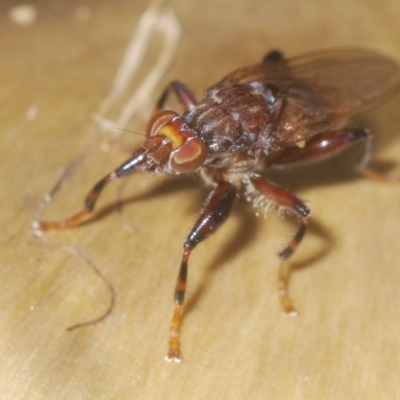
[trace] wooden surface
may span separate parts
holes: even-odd
[[[0,398],[10,399],[400,399],[400,339],[399,335],[400,281],[400,187],[381,184],[357,177],[350,168],[357,151],[339,159],[275,176],[276,180],[295,190],[313,210],[313,224],[292,265],[298,269],[292,276],[290,290],[301,316],[292,320],[282,317],[276,291],[277,253],[294,230],[280,218],[256,218],[250,206],[240,203],[231,219],[215,236],[197,248],[191,258],[186,313],[182,335],[184,363],[177,365],[164,362],[172,308],[172,296],[184,239],[208,191],[196,180],[155,178],[146,175],[133,177],[122,190],[123,209],[119,212],[116,203],[118,185],[108,188],[93,219],[77,228],[44,236],[44,243],[70,245],[85,253],[112,283],[118,297],[111,317],[94,326],[66,332],[68,326],[97,317],[106,308],[110,293],[82,260],[62,250],[36,247],[29,227],[39,201],[79,149],[92,116],[109,88],[123,53],[147,2],[139,1],[36,2],[39,17],[31,26],[21,26],[9,21],[8,10],[15,2],[2,2],[0,18],[0,83],[1,175],[0,238]],[[289,55],[335,46],[354,45],[377,49],[400,60],[400,10],[399,1],[256,1],[206,0],[201,2],[169,1],[182,25],[183,36],[177,58],[165,81],[178,77],[201,95],[205,88],[235,68],[257,62],[268,49],[281,48]],[[83,197],[92,184],[124,159],[118,152],[97,152],[77,172],[46,211],[46,218],[64,218],[81,207]],[[379,133],[376,157],[400,165],[400,97],[358,121]],[[76,16],[85,4],[87,20]],[[33,119],[32,106],[38,109]]]

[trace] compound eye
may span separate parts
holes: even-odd
[[[203,140],[199,138],[193,138],[180,147],[173,155],[171,161],[171,168],[176,172],[182,173],[189,172],[193,171],[203,164],[207,157],[208,151],[207,147]]]
[[[158,113],[152,117],[148,124],[146,134],[147,137],[151,137],[157,134],[158,131],[161,127],[179,115],[175,112],[170,110],[165,110]]]

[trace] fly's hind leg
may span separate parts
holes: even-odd
[[[364,152],[360,160],[357,165],[359,172],[367,176],[381,181],[390,182],[394,182],[395,180],[383,174],[368,167],[372,151],[372,133],[367,129],[345,129],[336,131],[324,133],[313,137],[302,146],[293,146],[283,150],[269,163],[269,167],[276,167],[280,168],[302,162],[309,162],[318,161],[333,156],[358,141],[364,141]],[[282,261],[290,257],[296,249],[304,236],[310,217],[310,211],[298,198],[289,192],[262,178],[257,177],[251,180],[260,193],[264,194],[267,198],[296,215],[300,218],[302,224],[289,244],[279,255]],[[281,263],[279,278],[280,297],[285,311],[289,314],[295,314],[296,312],[290,299],[287,292],[287,286],[288,278],[285,263]]]
[[[182,309],[184,301],[187,280],[188,262],[192,250],[201,242],[217,230],[225,221],[229,215],[235,202],[237,195],[235,187],[231,184],[227,182],[221,182],[211,194],[204,209],[191,230],[185,241],[183,255],[179,272],[174,297],[175,303],[170,333],[169,348],[166,360],[170,362],[181,362],[179,333],[182,316]]]
[[[373,146],[373,136],[370,130],[366,129],[343,129],[337,131],[329,132],[320,134],[312,138],[301,147],[295,146],[285,149],[278,154],[274,160],[270,163],[270,167],[284,167],[287,165],[299,162],[310,162],[317,161],[328,158],[338,153],[347,148],[356,142],[360,141],[364,141],[364,152],[356,167],[358,172],[370,178],[384,182],[400,182],[400,177],[392,177],[378,171],[368,166],[371,158]]]
[[[288,273],[286,267],[285,261],[292,255],[299,245],[305,234],[310,218],[310,211],[304,203],[292,193],[265,179],[257,175],[253,175],[250,180],[258,192],[284,210],[295,215],[300,221],[300,225],[294,236],[287,246],[278,254],[282,262],[280,266],[278,278],[279,297],[284,310],[285,314],[289,316],[295,316],[298,314],[288,294]]]

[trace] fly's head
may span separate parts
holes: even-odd
[[[207,157],[208,153],[208,149],[206,144],[199,136],[197,131],[189,127],[183,118],[173,111],[166,110],[158,113],[151,119],[148,125],[146,134],[147,138],[142,146],[147,152],[147,158],[152,164],[152,168],[170,174],[185,173],[194,171],[203,164]]]

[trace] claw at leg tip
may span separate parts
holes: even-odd
[[[37,220],[33,220],[31,224],[32,232],[34,236],[38,237],[43,235],[43,231],[41,227],[41,223]]]
[[[169,362],[181,363],[182,361],[179,351],[170,351],[165,358],[166,361]]]
[[[299,312],[295,309],[291,309],[293,310],[286,311],[282,314],[286,317],[290,318],[299,316]]]

